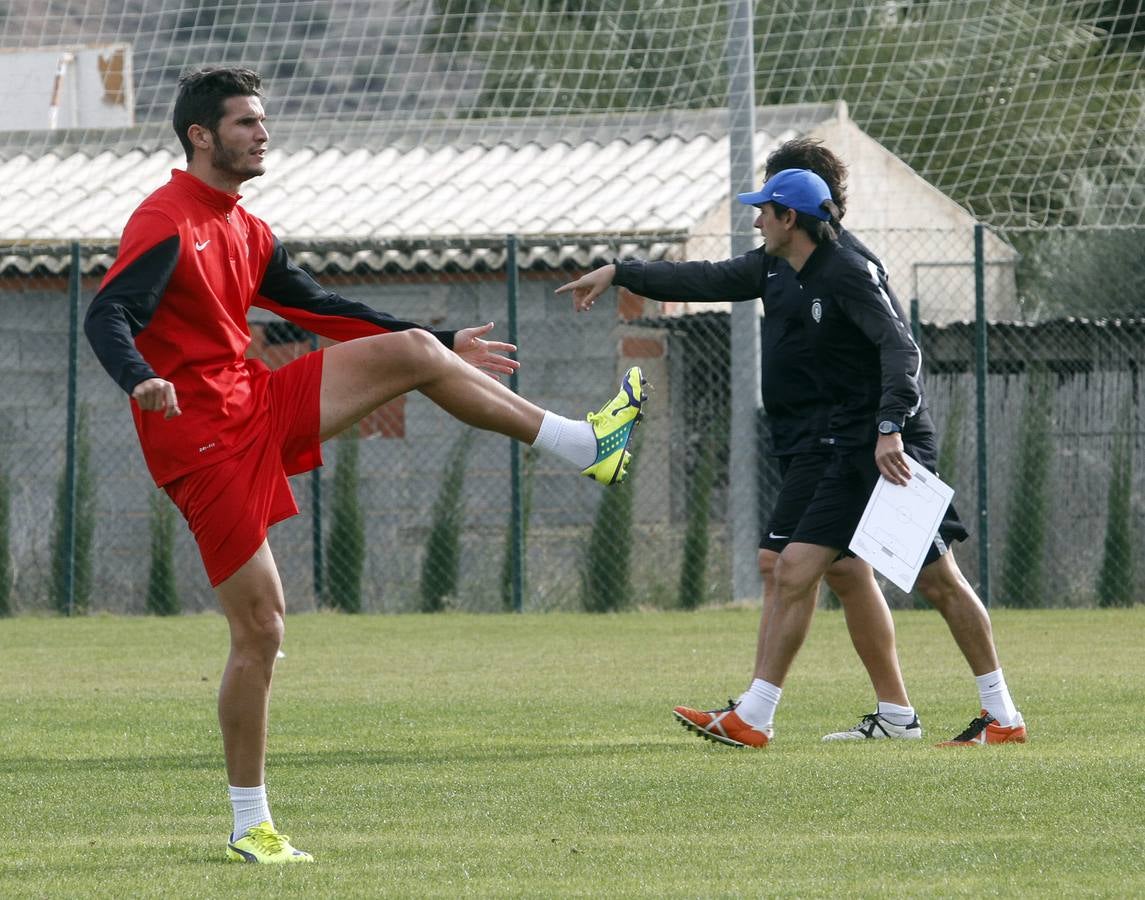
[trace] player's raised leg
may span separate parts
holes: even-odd
[[[647,386],[638,367],[627,371],[617,395],[586,420],[570,420],[538,407],[451,352],[428,332],[412,330],[358,339],[325,349],[321,389],[321,436],[324,441],[396,396],[415,390],[464,423],[552,451],[603,483],[614,483],[625,478],[631,429],[641,417]]]
[[[498,432],[528,444],[534,442],[545,412],[461,359],[428,332],[418,329],[357,339],[325,348],[322,373],[320,434],[323,441],[352,425],[382,404],[411,391],[419,391],[456,418],[470,426]]]

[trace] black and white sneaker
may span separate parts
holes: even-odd
[[[907,725],[895,725],[877,713],[866,714],[851,730],[827,734],[821,740],[826,741],[844,741],[882,739],[895,739],[916,740],[922,738],[922,727],[917,716]]]

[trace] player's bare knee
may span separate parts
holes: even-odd
[[[773,579],[777,592],[777,599],[781,602],[792,601],[804,596],[813,588],[819,577],[819,573],[809,566],[802,562],[796,562],[785,558],[780,554],[774,573]]]
[[[402,351],[408,358],[408,363],[422,367],[432,367],[446,362],[449,358],[449,352],[441,342],[429,332],[421,329],[411,329],[400,333],[398,337],[402,344]]]
[[[285,627],[283,615],[277,608],[265,611],[255,611],[241,626],[232,630],[232,644],[238,655],[248,660],[265,665],[272,663],[283,641]]]
[[[957,580],[950,571],[939,563],[935,563],[930,565],[923,567],[915,583],[915,589],[933,606],[940,611],[957,602],[961,593]]]
[[[853,584],[866,573],[860,565],[854,565],[858,561],[853,558],[843,558],[834,560],[823,575],[833,591],[845,590],[849,585]]]
[[[397,363],[404,369],[426,374],[431,373],[448,358],[448,351],[432,334],[419,328],[364,338],[357,342],[368,352],[361,355],[356,361],[372,370],[377,370],[379,374],[393,368]]]
[[[779,554],[772,550],[760,549],[758,557],[758,562],[760,574],[765,581],[769,581],[774,575],[779,558]]]

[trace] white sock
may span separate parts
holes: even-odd
[[[541,426],[532,446],[547,450],[554,453],[581,469],[587,468],[595,462],[597,453],[597,439],[591,424],[585,420],[580,421],[566,418],[546,410]]]
[[[878,700],[877,707],[877,714],[890,723],[899,726],[908,726],[913,722],[916,716],[915,709],[911,706],[903,706]]]
[[[737,715],[745,722],[753,727],[761,730],[772,726],[775,712],[782,693],[782,689],[762,679],[754,679],[746,692],[739,698],[736,708]]]
[[[1014,725],[1018,718],[1018,713],[1007,686],[1001,668],[994,671],[975,677],[980,696],[981,707],[997,720],[998,724],[1002,726],[1009,726]]]
[[[272,822],[268,804],[265,785],[254,787],[244,787],[228,786],[234,814],[234,825],[232,839],[238,839],[251,827],[264,822]]]

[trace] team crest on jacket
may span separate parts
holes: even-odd
[[[811,315],[816,324],[820,323],[822,316],[822,302],[817,298],[812,301],[811,308]]]

